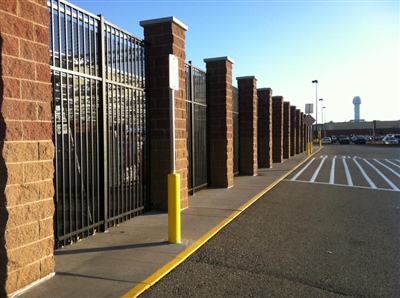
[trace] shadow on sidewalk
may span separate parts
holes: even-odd
[[[143,243],[137,244],[122,245],[112,246],[98,247],[82,249],[69,250],[61,251],[60,250],[56,251],[55,252],[55,256],[68,255],[82,253],[89,253],[106,251],[123,250],[134,249],[152,247],[169,245],[170,243],[167,241],[162,241],[160,242]]]

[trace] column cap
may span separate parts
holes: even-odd
[[[240,77],[237,77],[236,80],[249,79],[253,79],[257,80],[258,79],[254,76],[244,76]]]
[[[181,22],[180,20],[173,16],[169,16],[171,17],[160,18],[147,20],[141,21],[139,22],[140,26],[144,27],[150,25],[162,23],[175,23],[179,26],[184,30],[186,31],[188,30],[188,26]]]
[[[224,60],[231,62],[233,65],[234,63],[234,62],[231,58],[227,56],[222,56],[224,57],[207,58],[203,60],[206,63],[216,61],[226,61]]]
[[[271,87],[265,87],[261,88],[257,88],[257,90],[262,91],[267,91],[271,90],[272,91]]]

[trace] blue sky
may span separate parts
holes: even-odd
[[[324,121],[344,122],[354,118],[354,106],[351,102],[356,95],[361,98],[360,117],[366,121],[379,120],[400,120],[400,79],[399,75],[400,63],[400,13],[398,1],[267,1],[211,1],[201,0],[193,1],[75,0],[68,1],[92,13],[104,15],[106,20],[142,38],[144,29],[139,25],[139,21],[174,16],[190,28],[186,33],[186,51],[187,61],[191,60],[198,68],[205,69],[204,58],[227,56],[234,60],[233,71],[233,84],[236,85],[236,77],[245,76],[256,76],[258,88],[271,87],[274,95],[283,95],[284,99],[304,111],[306,103],[316,104],[316,86],[310,81],[318,79],[318,99],[323,97],[323,102],[318,101],[318,124]],[[324,113],[320,111],[325,106]]]

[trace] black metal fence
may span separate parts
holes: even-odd
[[[239,97],[239,91],[237,87],[232,86],[232,95],[233,103],[232,107],[233,127],[233,155],[234,163],[233,168],[234,174],[235,176],[239,175],[239,155],[240,157],[239,150]]]
[[[93,15],[63,0],[50,0],[48,4],[50,17],[50,42],[53,95],[53,134],[56,153],[55,162],[56,171],[55,176],[55,227],[56,247],[60,247],[119,223],[143,212],[147,205],[146,186],[146,126],[145,75],[145,46],[142,40],[107,22],[100,16]]]
[[[208,141],[207,112],[206,79],[206,73],[203,71],[195,67],[189,62],[185,66],[186,73],[187,115],[188,147],[188,161],[189,165],[188,170],[188,188],[189,194],[193,195],[197,191],[208,186],[208,160],[209,152]]]

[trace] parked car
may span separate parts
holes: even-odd
[[[350,138],[348,136],[344,135],[341,135],[337,137],[337,139],[340,145],[341,144],[350,144]]]
[[[361,135],[358,135],[356,136],[352,139],[355,144],[366,144],[366,139],[365,137]]]
[[[385,144],[398,144],[399,142],[395,137],[387,136],[383,138],[382,141]]]
[[[399,143],[400,141],[400,134],[388,134],[384,137],[391,137],[395,138]]]
[[[325,144],[331,144],[332,143],[332,139],[329,137],[326,137],[322,138],[322,143]]]

